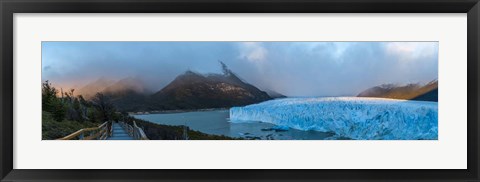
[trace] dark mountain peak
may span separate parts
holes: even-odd
[[[189,70],[181,74],[174,78],[174,80],[170,82],[167,86],[166,86],[161,90],[167,90],[173,87],[177,87],[181,85],[187,84],[189,83],[202,82],[206,80],[206,76],[202,74]]]
[[[224,62],[220,61],[219,62],[221,66],[222,70],[222,72],[224,77],[229,79],[230,81],[238,83],[246,83],[245,81],[241,79],[230,69],[228,67]]]
[[[219,62],[221,65],[222,71],[225,76],[227,76],[234,75],[232,71],[228,68],[224,62],[220,61]]]
[[[156,109],[164,110],[173,109],[192,109],[217,108],[237,106],[250,104],[260,102],[271,99],[271,98],[268,94],[249,84],[241,80],[222,62],[220,62],[224,74],[204,74],[196,73],[190,70],[178,76],[166,86],[152,96],[152,105],[154,105]]]
[[[184,81],[185,80],[193,81],[197,79],[204,79],[205,77],[205,75],[189,70],[186,71],[182,74],[181,74],[176,77],[175,78],[172,82]]]
[[[186,70],[188,71],[184,71],[186,72],[178,76],[202,76],[202,74],[195,72],[191,70]]]
[[[223,82],[227,82],[227,83],[236,85],[241,86],[254,87],[241,79],[232,71],[228,68],[226,64],[220,61],[220,64],[222,68],[222,73],[224,74],[213,73],[203,74],[189,70],[186,71],[182,74],[177,76],[171,83],[173,83],[182,82],[187,80],[193,82],[203,81],[210,80],[208,81]]]
[[[189,109],[222,108],[237,106],[241,106],[261,102],[272,98],[267,93],[260,90],[254,86],[240,80],[232,71],[227,68],[225,64],[221,64],[224,70],[224,74],[203,74],[188,70],[179,75],[162,89],[151,95],[138,94],[144,89],[142,82],[133,78],[126,78],[121,80],[110,86],[106,90],[118,91],[110,95],[113,101],[119,110],[126,111],[164,110]],[[124,90],[119,93],[118,90]]]

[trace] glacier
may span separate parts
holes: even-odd
[[[274,124],[283,127],[287,127],[303,131],[314,130],[324,132],[334,132],[336,138],[345,137],[352,139],[365,140],[438,140],[438,103],[434,102],[388,99],[378,98],[344,97],[322,97],[320,98],[287,98],[271,100],[242,107],[232,107],[230,110],[230,122],[246,122],[257,121]]]

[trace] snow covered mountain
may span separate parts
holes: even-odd
[[[347,137],[352,139],[371,140],[416,140],[420,139],[435,140],[438,138],[438,102],[414,101],[373,98],[339,97],[332,97],[330,98],[289,98],[272,100],[243,107],[234,107],[230,109],[230,118],[231,122],[244,122],[259,121],[300,130],[313,130],[325,132],[334,132],[337,137]]]

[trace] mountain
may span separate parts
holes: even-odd
[[[129,77],[122,79],[106,87],[101,91],[104,93],[117,94],[121,94],[131,92],[142,93],[146,93],[147,89],[145,88],[145,84],[139,79],[137,79],[132,77]]]
[[[419,93],[423,93],[413,98],[412,100],[416,100],[433,101],[438,102],[438,80],[435,80],[428,83],[419,90]]]
[[[150,93],[145,87],[145,84],[139,79],[129,77],[118,81],[105,88],[102,93],[108,96],[111,100],[114,105],[121,111],[127,111],[142,110],[146,107],[145,103]]]
[[[435,89],[434,89],[426,93],[420,95],[412,99],[413,100],[418,100],[429,101],[433,101],[438,102],[438,88],[437,88]]]
[[[402,86],[391,84],[386,84],[370,88],[364,91],[357,95],[357,97],[379,97],[383,98],[402,99],[411,100],[434,101],[438,102],[438,80],[434,80],[424,85],[418,84],[410,84]]]
[[[239,78],[222,63],[222,66],[224,74],[211,74],[205,75],[189,71],[176,77],[174,80],[165,87],[153,95],[150,100],[150,105],[159,110],[186,109],[225,108],[223,107],[241,106],[260,102],[272,99],[267,93],[260,90],[254,86],[244,82]]]
[[[86,85],[83,89],[83,93],[91,93],[85,98],[89,99],[94,96],[97,92],[101,92],[110,98],[112,102],[119,111],[141,111],[164,110],[189,110],[213,108],[221,108],[247,105],[273,99],[267,93],[260,90],[254,86],[243,81],[227,68],[225,64],[221,63],[224,74],[201,74],[190,71],[187,71],[183,74],[179,75],[171,82],[161,90],[152,94],[145,87],[145,83],[138,79],[130,77],[114,82],[101,79]]]
[[[114,83],[115,83],[114,81],[103,78],[99,78],[93,82],[89,83],[81,88],[75,91],[77,93],[75,94],[81,95],[85,98],[88,99],[92,97],[98,92],[102,92],[105,88]]]
[[[272,90],[266,90],[265,92],[272,98],[285,98],[288,97],[284,95]]]

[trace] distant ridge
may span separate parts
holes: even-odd
[[[401,99],[412,100],[433,101],[438,102],[438,80],[434,80],[424,85],[418,84],[410,84],[402,86],[398,86],[393,84],[386,84],[370,88],[364,91],[357,95],[357,97],[377,97],[384,98]]]
[[[268,91],[264,91],[272,98],[285,98],[288,97],[275,91],[270,90],[266,90]]]
[[[94,96],[97,92],[103,92],[105,88],[115,83],[115,81],[107,79],[102,77],[82,87],[77,90],[76,89],[76,94],[81,95],[85,98],[89,99],[90,98]]]
[[[426,93],[420,95],[412,99],[413,100],[431,101],[439,102],[438,101],[438,89],[434,89]]]
[[[124,111],[128,111],[143,110],[145,107],[145,103],[150,93],[145,87],[145,85],[142,80],[135,78],[131,77],[127,77],[118,81],[111,85],[105,88],[102,92],[103,93],[110,98],[112,102],[119,110]]]

